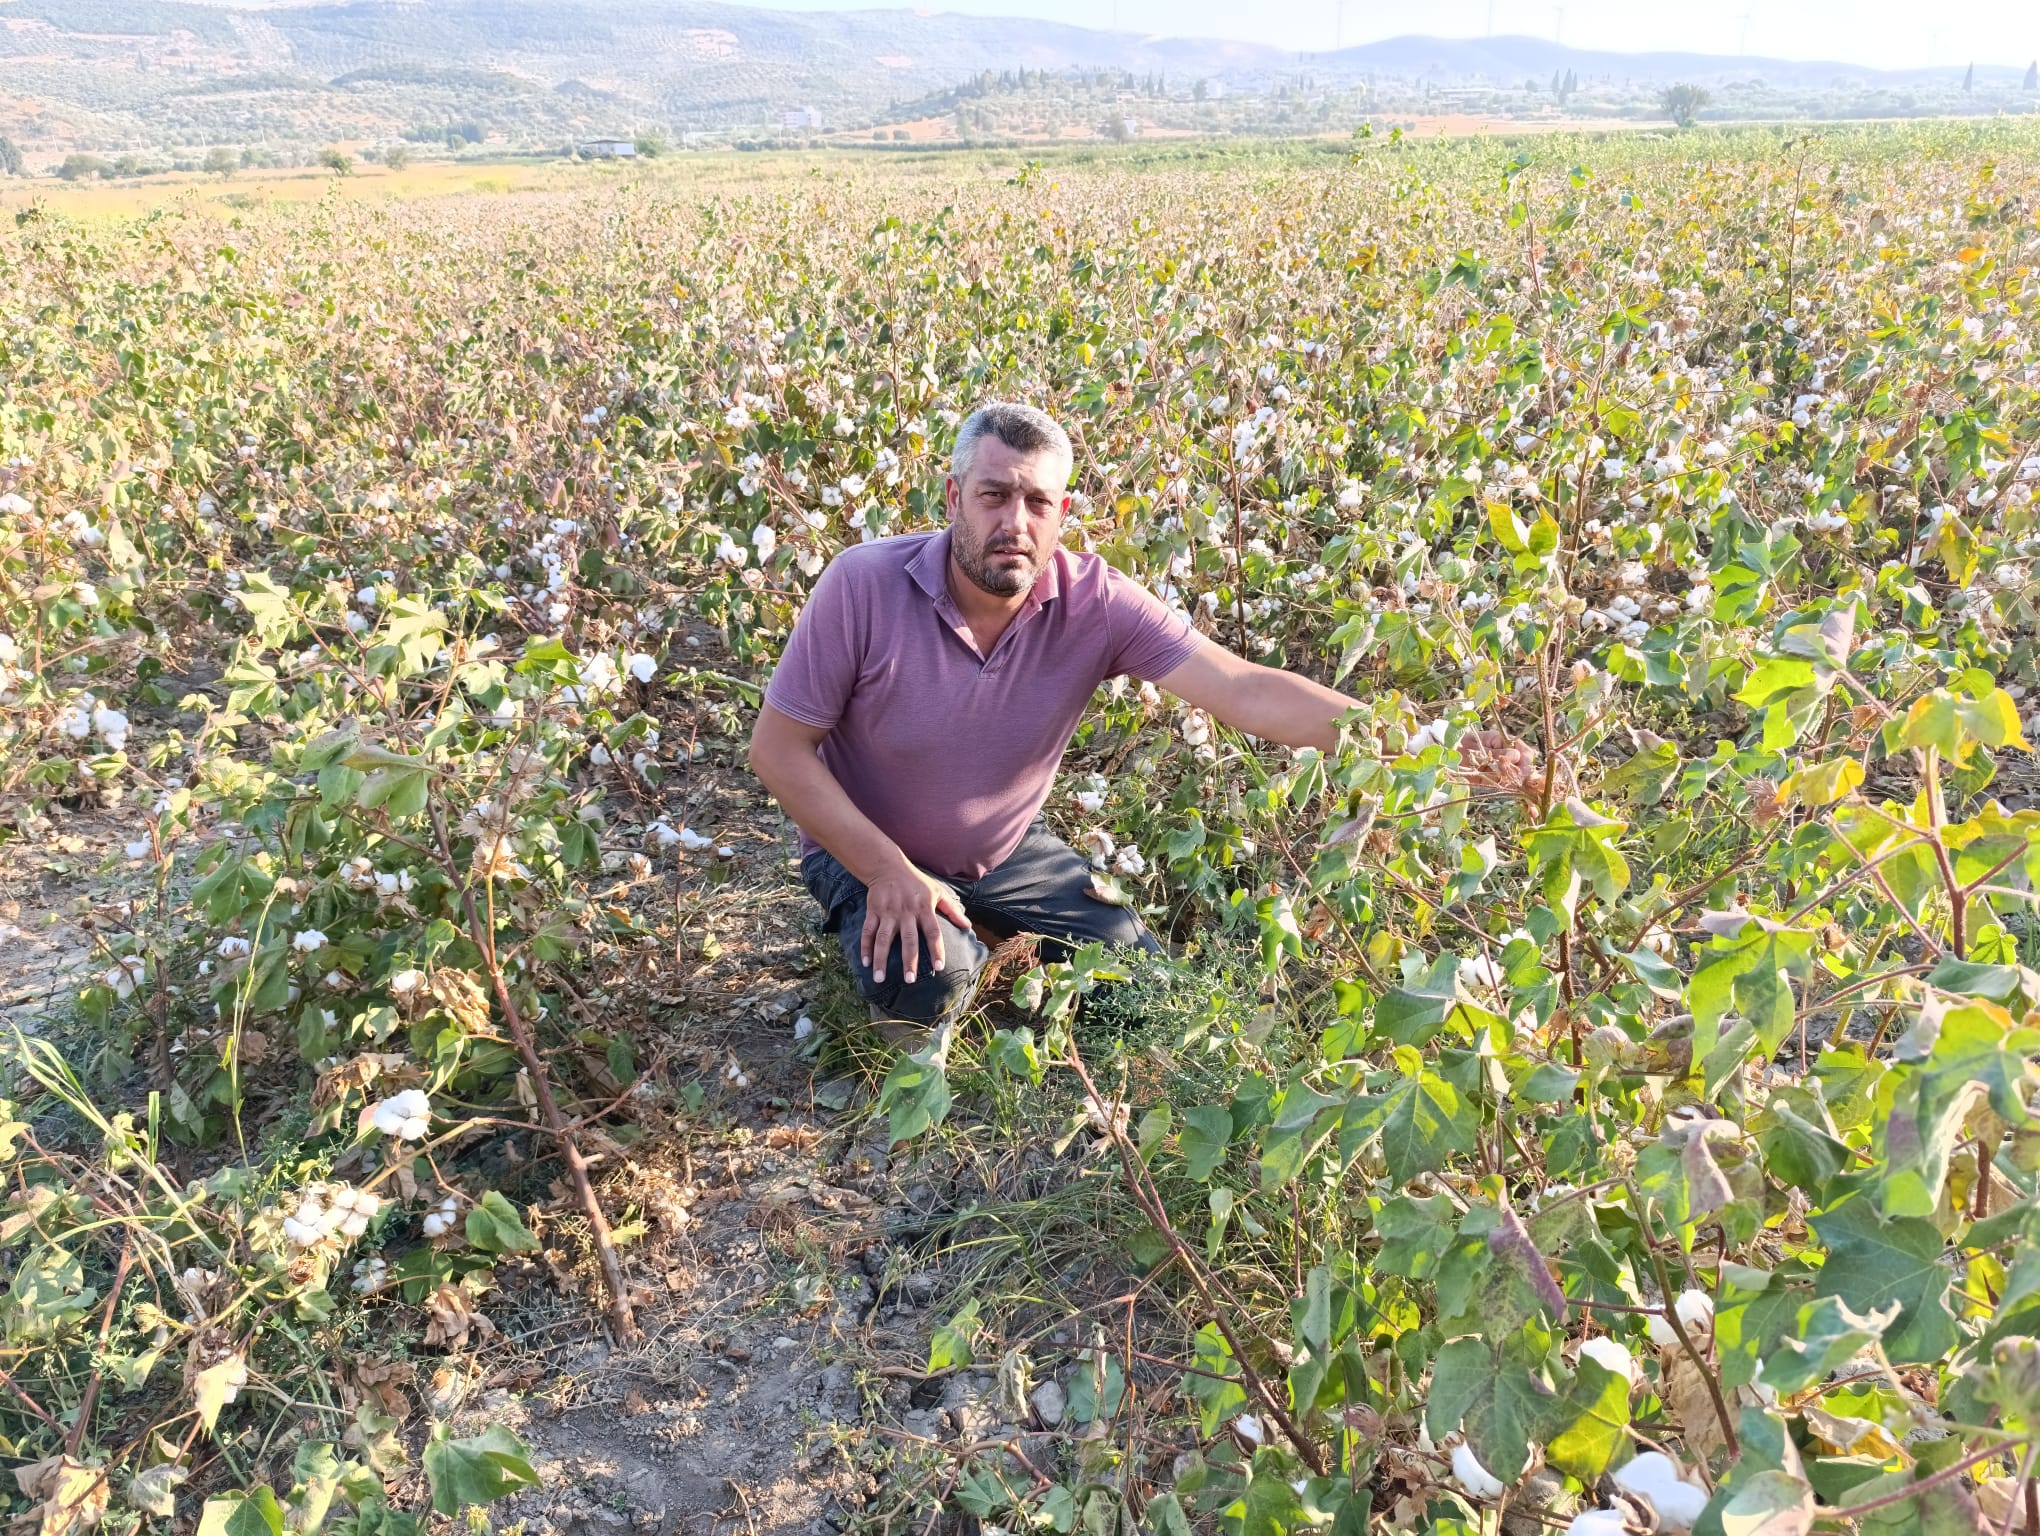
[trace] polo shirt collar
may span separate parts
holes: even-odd
[[[945,528],[925,542],[908,563],[907,570],[919,587],[940,606],[954,608],[947,581],[952,532]],[[1023,614],[1032,613],[1045,603],[1062,596],[1062,552],[1059,545],[1040,573],[1022,610]]]

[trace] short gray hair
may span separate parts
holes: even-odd
[[[988,434],[1017,452],[1053,451],[1073,466],[1073,450],[1067,433],[1053,418],[1040,409],[1023,404],[994,401],[979,405],[959,426],[950,457],[950,475],[961,484],[967,477],[979,443]]]

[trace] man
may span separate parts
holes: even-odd
[[[751,767],[800,829],[805,884],[822,906],[875,1019],[937,1024],[967,1003],[989,952],[973,927],[1002,939],[1024,932],[1044,935],[1048,951],[1090,941],[1158,947],[1130,911],[1092,898],[1087,860],[1049,833],[1039,814],[1068,741],[1099,684],[1119,674],[1149,681],[1234,728],[1289,746],[1334,747],[1337,720],[1354,701],[1303,677],[1250,663],[1210,640],[1101,558],[1059,546],[1074,458],[1066,432],[1039,409],[995,402],[977,410],[959,427],[946,484],[947,530],[888,538],[841,552],[815,586],[768,687],[750,745]]]

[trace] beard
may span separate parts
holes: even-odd
[[[1002,539],[987,547],[961,519],[952,522],[952,553],[959,568],[974,585],[993,596],[1012,597],[1028,591],[1039,575],[1040,568],[1032,547],[1010,539]]]

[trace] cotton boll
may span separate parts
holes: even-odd
[[[457,1222],[457,1200],[449,1193],[424,1218],[422,1224],[423,1235],[429,1239],[441,1237],[453,1229]]]
[[[1454,1447],[1450,1457],[1453,1475],[1464,1491],[1477,1500],[1497,1499],[1503,1492],[1505,1485],[1484,1467],[1467,1444],[1463,1441]]]
[[[228,936],[221,940],[216,952],[221,959],[230,959],[243,958],[251,953],[252,947],[248,939],[237,936]]]
[[[1483,955],[1460,960],[1457,972],[1459,980],[1471,989],[1479,990],[1484,989],[1491,990],[1502,986],[1506,979],[1499,965],[1489,957]]]
[[[1688,1289],[1681,1294],[1675,1306],[1675,1312],[1680,1322],[1686,1326],[1689,1334],[1697,1329],[1711,1334],[1714,1315],[1714,1303],[1711,1294],[1697,1289]]]
[[[1630,1527],[1624,1514],[1614,1509],[1596,1509],[1577,1513],[1566,1527],[1565,1536],[1629,1536]]]
[[[1240,1414],[1233,1422],[1232,1427],[1237,1434],[1251,1444],[1257,1446],[1263,1442],[1263,1431],[1259,1418],[1251,1414]]]
[[[640,652],[629,655],[626,664],[626,670],[633,679],[642,684],[650,682],[656,672],[656,661],[648,654]]]
[[[373,1127],[387,1136],[406,1141],[420,1140],[427,1134],[431,1112],[429,1096],[420,1089],[408,1089],[377,1104],[371,1112]]]
[[[141,956],[130,955],[122,957],[103,977],[104,984],[111,988],[118,998],[125,999],[133,995],[145,973],[147,963]]]
[[[327,936],[322,931],[315,929],[305,929],[293,936],[292,945],[293,949],[300,953],[313,953],[326,946],[328,942]]]
[[[1659,1528],[1667,1532],[1685,1532],[1691,1530],[1708,1502],[1708,1496],[1704,1490],[1684,1480],[1676,1463],[1661,1452],[1647,1451],[1614,1470],[1609,1476],[1617,1489],[1626,1494],[1648,1498],[1658,1516]]]
[[[1615,1376],[1634,1381],[1636,1370],[1634,1360],[1629,1350],[1619,1342],[1609,1337],[1599,1336],[1581,1342],[1579,1353],[1582,1358],[1591,1359]]]

